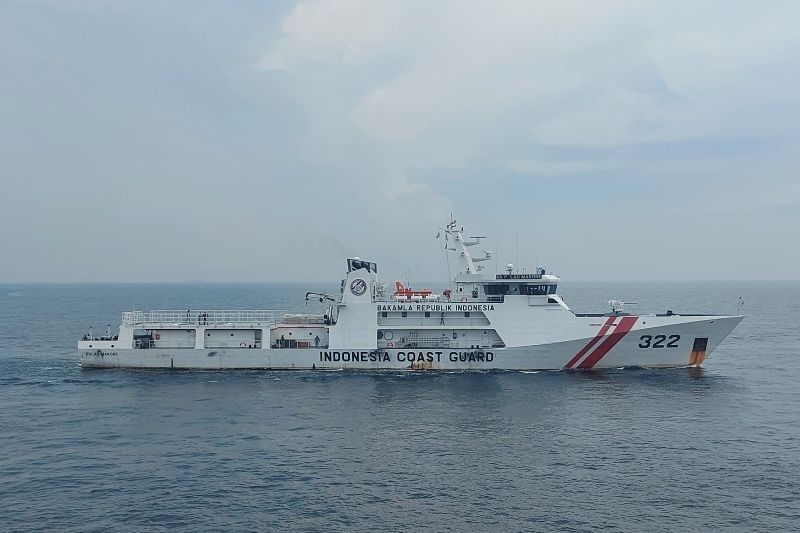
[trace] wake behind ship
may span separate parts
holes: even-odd
[[[486,277],[480,263],[491,259],[490,251],[474,258],[469,249],[481,243],[481,237],[467,237],[453,219],[443,229],[447,250],[458,256],[459,270],[448,289],[436,294],[429,290],[413,290],[396,281],[393,293],[379,281],[377,264],[357,258],[347,259],[347,271],[338,295],[307,293],[328,304],[324,314],[289,314],[275,310],[179,310],[133,311],[123,313],[118,335],[86,336],[78,342],[81,366],[89,368],[298,369],[529,370],[699,366],[744,317],[673,313],[633,315],[624,312],[621,302],[612,301],[609,314],[575,314],[557,293],[559,278],[538,267],[534,273],[517,273],[510,264],[505,272]]]

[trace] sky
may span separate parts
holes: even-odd
[[[487,236],[482,250],[494,251],[499,265],[544,266],[569,280],[767,280],[800,278],[800,1],[785,1],[403,1],[362,0],[242,2],[185,1],[2,0],[0,10],[0,282],[337,281],[350,255],[378,262],[382,278],[392,280],[410,268],[414,279],[447,279],[442,241],[433,238],[452,212],[469,234]]]

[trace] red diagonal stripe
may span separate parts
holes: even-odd
[[[570,368],[586,354],[607,332],[617,317],[613,316],[608,318],[605,324],[601,328],[595,337],[592,338],[567,364],[564,368]]]
[[[621,341],[634,325],[638,318],[628,316],[622,318],[619,324],[611,335],[589,356],[579,365],[579,368],[590,369],[594,367],[617,343]]]

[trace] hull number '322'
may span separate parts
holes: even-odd
[[[640,338],[639,348],[671,348],[678,347],[678,343],[680,339],[680,335],[674,334],[676,335],[657,335],[653,336],[649,335],[642,335]]]

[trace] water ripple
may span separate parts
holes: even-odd
[[[263,298],[292,310],[291,301],[301,302],[305,287],[199,286],[52,288],[26,286],[23,296],[1,302],[6,320],[0,322],[0,510],[0,529],[64,531],[219,530],[490,530],[599,531],[792,530],[800,519],[800,397],[794,376],[798,373],[799,287],[757,287],[745,297],[753,314],[710,359],[706,368],[663,371],[629,368],[600,372],[374,372],[81,371],[76,365],[73,342],[91,320],[100,325],[134,297],[160,306],[260,307]],[[717,285],[703,293],[674,294],[675,286],[636,287],[637,301],[669,301],[672,296],[704,308],[724,307],[742,291]],[[20,334],[33,325],[50,328],[43,339]],[[93,316],[65,319],[67,309],[84,309]],[[592,294],[592,287],[568,296],[574,300]]]

